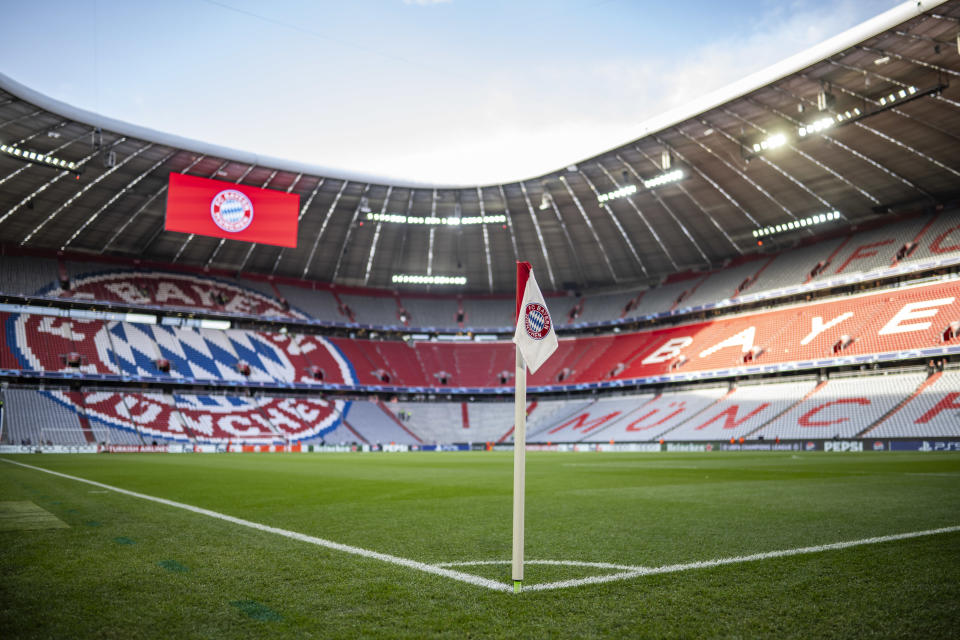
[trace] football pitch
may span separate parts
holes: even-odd
[[[0,461],[0,638],[22,638],[551,637],[955,637],[960,624],[960,455],[953,453],[527,453],[526,590],[515,595],[510,588],[512,454],[508,452],[401,453],[397,454],[11,455]]]

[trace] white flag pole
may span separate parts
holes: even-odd
[[[524,505],[525,483],[525,441],[526,419],[526,366],[518,345],[516,351],[515,392],[514,465],[513,539],[512,566],[512,575],[515,593],[521,592],[524,573]]]

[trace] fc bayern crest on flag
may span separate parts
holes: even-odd
[[[247,195],[237,190],[229,189],[217,193],[211,201],[210,209],[212,219],[217,226],[225,231],[232,233],[237,233],[249,227],[253,220],[254,211],[252,202]]]
[[[550,332],[551,326],[551,321],[549,313],[545,306],[534,302],[526,305],[524,313],[525,317],[525,329],[528,336],[535,340],[541,340]]]

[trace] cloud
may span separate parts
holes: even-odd
[[[446,105],[446,109],[409,114],[400,127],[382,132],[377,153],[344,154],[344,165],[389,177],[462,184],[509,182],[550,172],[643,136],[647,121],[686,104],[813,46],[863,21],[884,7],[867,7],[856,0],[841,0],[826,13],[821,8],[797,1],[787,11],[777,4],[756,17],[748,34],[728,33],[688,49],[684,55],[622,59],[611,58],[522,70],[519,74],[507,77],[491,74],[485,78],[474,78],[475,90]],[[449,94],[432,96],[437,100],[452,100]],[[431,103],[431,96],[423,96],[423,102]]]
[[[272,68],[270,73],[256,74],[257,95],[270,97],[222,108],[221,84],[189,82],[190,78],[155,69],[144,76],[165,91],[191,96],[191,102],[171,101],[145,87],[117,85],[99,97],[103,105],[124,103],[125,112],[110,110],[109,115],[173,133],[273,156],[394,180],[466,185],[508,182],[545,174],[644,136],[644,122],[673,110],[688,107],[694,100],[820,42],[895,4],[898,0],[839,0],[825,12],[823,0],[760,1],[767,8],[737,31],[717,30],[709,39],[689,40],[665,53],[641,46],[597,48],[588,40],[570,42],[571,55],[528,57],[538,40],[525,39],[517,45],[505,34],[501,41],[480,38],[464,48],[440,38],[430,47],[397,50],[405,60],[425,60],[431,64],[389,63],[376,52],[350,49],[343,65],[323,65],[324,82],[302,82],[303,68],[295,63]],[[336,44],[324,39],[294,39],[298,46],[285,52],[290,60],[338,60]],[[100,110],[88,82],[77,86],[91,95],[69,100],[82,107]],[[148,104],[129,104],[130,96],[144,91]],[[424,5],[440,4],[435,0],[405,0],[405,4]],[[114,77],[130,76],[118,65]],[[171,107],[182,103],[187,111]]]

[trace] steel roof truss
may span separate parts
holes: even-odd
[[[655,189],[650,189],[648,192],[675,222],[703,259],[704,263],[710,265],[710,260],[687,228],[681,221],[674,211],[660,196]],[[642,179],[632,166],[624,162],[624,164],[634,175],[638,180],[642,181]],[[622,162],[624,160],[618,158]]]
[[[251,243],[243,259],[237,269],[238,274],[242,272],[246,265],[254,250],[260,243]],[[285,191],[287,194],[291,193],[304,174],[301,172],[297,174],[294,180]],[[266,182],[265,185],[269,183],[276,174],[277,172],[275,171]],[[317,185],[322,184],[323,180],[322,178]],[[302,210],[298,218],[298,223],[300,217],[302,217]]]
[[[519,261],[519,252],[515,233],[512,222],[512,216],[510,212],[506,196],[502,185],[498,185],[498,189],[503,205],[512,247],[514,260],[515,262]]]
[[[378,221],[374,234],[366,266],[364,278],[364,286],[368,285],[373,262],[383,222]],[[381,210],[386,214],[389,209],[389,200],[394,187],[391,184],[388,188]]]
[[[148,175],[174,155],[176,150],[170,152],[152,165],[149,169],[141,173],[124,187],[118,191],[105,203],[86,219],[80,226],[67,240],[60,248],[61,251],[65,250],[69,245],[83,230],[97,219],[101,213],[114,203]]]
[[[365,187],[359,198],[345,236],[341,246],[337,261],[336,260],[333,276],[330,281],[336,282],[339,273],[343,259],[347,251],[352,233],[355,227],[366,196],[369,192],[372,185],[368,183]]]
[[[547,269],[549,278],[551,283],[551,288],[555,290],[557,287],[549,255],[540,226],[524,183],[520,182],[521,191],[523,196],[537,236]]]
[[[301,274],[301,278],[306,278],[313,260],[318,246],[333,212],[339,201],[349,181],[344,180],[334,199],[329,207],[322,223],[321,228],[316,237]]]
[[[728,241],[737,252],[742,255],[743,251],[732,239],[726,231],[713,216],[709,215],[699,201],[683,186],[682,182],[679,181],[674,184],[687,198],[691,200],[694,204]],[[660,165],[638,146],[634,148],[647,160],[657,168],[660,169]],[[624,165],[629,167],[628,163],[617,154],[617,157]]]
[[[820,168],[856,191],[876,205],[880,204],[879,200],[864,189],[856,185],[841,174],[818,160],[794,145],[789,145],[789,148],[802,157]],[[774,108],[752,99],[747,99],[750,103],[789,122],[794,126],[800,126],[802,122]],[[766,134],[770,132],[766,129],[751,121],[731,112],[732,116]]]
[[[485,253],[486,267],[488,279],[488,290],[492,293],[494,289],[493,285],[492,266],[490,243],[487,225],[485,221],[481,223]],[[476,190],[478,198],[479,213],[482,221],[486,218],[485,205],[481,188],[477,185]]]
[[[929,199],[934,200],[931,194],[914,183],[905,177],[840,141],[825,133],[821,137],[821,138],[847,151],[858,158],[898,180],[911,189],[919,192]],[[802,98],[785,89],[776,86],[775,88],[801,103],[805,102],[814,105],[813,101]]]
[[[102,253],[108,249],[116,239],[131,223],[135,221],[138,217],[154,200],[168,190],[168,184],[164,184],[159,190],[148,198],[134,213],[131,217],[118,228],[104,246]],[[202,155],[197,157],[185,168],[180,173],[184,174],[206,157]],[[146,250],[152,242],[152,238],[156,238],[165,227],[162,223],[157,230],[151,237],[151,242],[145,245],[141,254]]]
[[[624,199],[634,210],[638,216],[648,229],[675,270],[679,269],[678,265],[657,232],[647,219],[640,208],[633,200],[633,198],[628,196]],[[618,190],[621,186],[618,182],[603,165],[598,163],[598,166],[608,179]],[[638,181],[643,181],[634,170],[633,174]]]
[[[644,275],[649,277],[649,274],[637,251],[636,247],[612,209],[606,201],[599,205],[610,217]],[[595,196],[599,198],[600,193],[594,184],[582,170],[578,169],[577,172],[587,184]]]
[[[689,140],[714,157],[758,191],[765,196],[787,214],[791,219],[796,220],[796,215],[771,195],[768,191],[753,180],[742,171],[713,150],[680,129],[674,129],[682,136]]]
[[[608,252],[604,250],[604,247],[592,223],[586,213],[580,201],[566,180],[565,176],[561,175],[559,179],[572,199],[576,207],[596,242],[598,251],[603,258],[609,272],[615,283],[620,280],[613,268],[609,258]],[[557,214],[559,218],[559,212]]]
[[[838,208],[828,202],[782,168],[761,153],[759,156],[760,160],[780,174],[796,186],[821,203],[822,206],[828,210],[834,210]],[[713,128],[717,132],[733,143],[740,145],[741,141],[735,138],[718,126]],[[806,227],[805,231],[809,234],[812,234],[812,229]],[[712,126],[705,120],[700,122],[706,126]],[[725,113],[728,110],[724,109]]]
[[[44,220],[31,231],[19,244],[22,246],[29,242],[36,233],[37,233],[58,215],[98,183],[122,167],[128,162],[153,145],[151,143],[127,156],[126,158],[98,176],[88,183],[75,194],[57,208]],[[109,146],[111,150],[127,139],[121,137]],[[85,158],[83,162],[87,162],[91,158],[100,153],[99,148]]]

